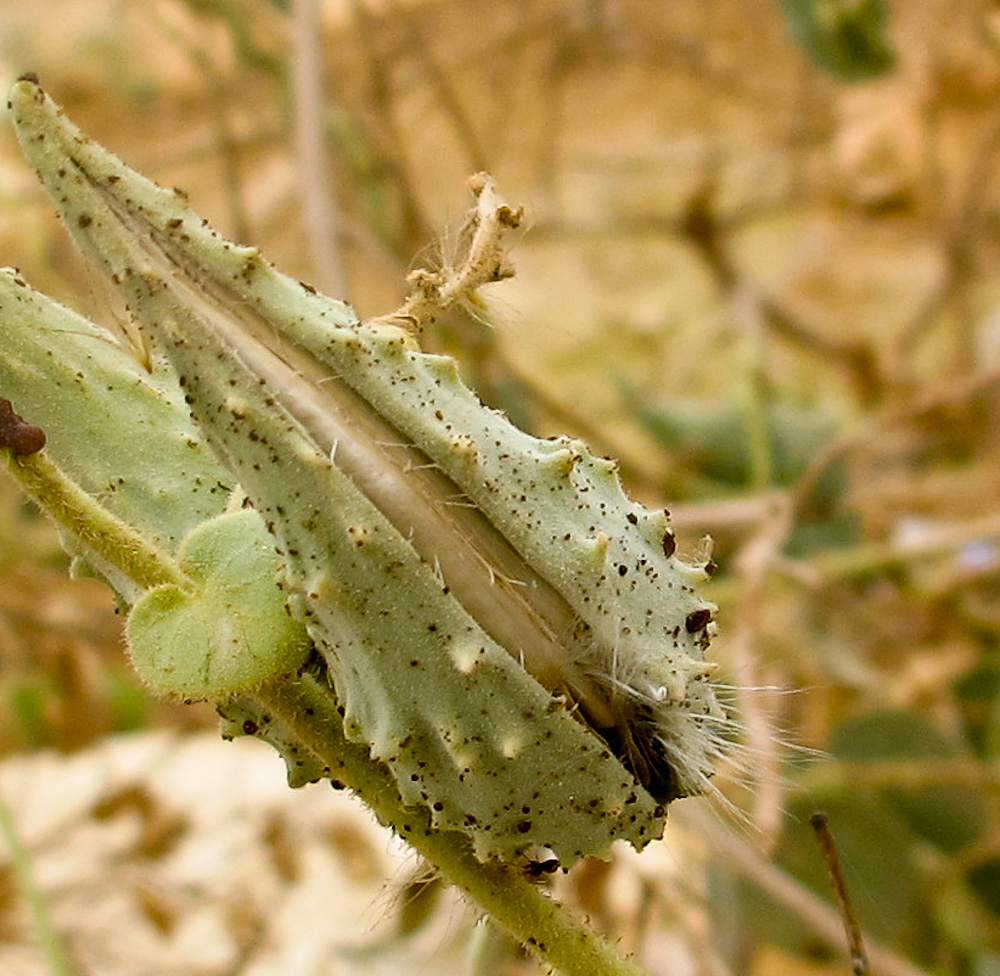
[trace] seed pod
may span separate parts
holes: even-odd
[[[552,848],[565,866],[621,837],[640,847],[663,829],[663,802],[706,790],[728,721],[715,698],[704,653],[714,628],[712,607],[694,591],[706,572],[677,558],[665,513],[647,511],[624,496],[614,464],[571,439],[539,440],[519,430],[461,383],[454,360],[422,352],[410,333],[385,322],[359,323],[350,308],[276,272],[255,249],[224,241],[176,194],[146,181],[73,127],[30,79],[20,81],[10,101],[22,146],[57,203],[70,233],[124,292],[130,308],[179,375],[185,399],[206,437],[266,523],[288,592],[288,605],[322,655],[344,709],[345,733],[391,769],[405,803],[425,805],[435,827],[468,833],[478,857],[510,861],[535,848]],[[192,612],[174,592],[134,615],[136,639],[168,631],[171,614]],[[205,597],[231,617],[245,613],[222,564],[209,559]],[[226,691],[229,677],[202,687],[206,694]]]

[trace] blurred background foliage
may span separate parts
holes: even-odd
[[[638,918],[622,922],[609,869],[590,864],[560,883],[595,918],[641,952],[660,929],[677,930],[691,952],[687,972],[847,972],[840,933],[814,914],[808,891],[833,901],[808,817],[818,806],[828,811],[862,925],[883,948],[875,972],[1000,974],[1000,6],[989,0],[670,0],[328,0],[312,22],[309,4],[243,0],[40,0],[4,4],[0,27],[2,77],[32,69],[80,125],[150,177],[182,188],[225,234],[259,244],[282,269],[350,298],[364,316],[397,306],[407,270],[453,257],[472,172],[488,168],[530,219],[513,253],[520,275],[488,293],[484,306],[442,319],[426,344],[455,354],[482,396],[539,434],[572,433],[621,460],[625,482],[646,504],[671,507],[686,552],[714,537],[721,633],[714,650],[749,726],[745,754],[718,781],[743,814],[709,823],[692,800],[677,805],[670,830],[692,829],[690,891],[679,893],[646,875]],[[211,711],[149,701],[127,672],[111,596],[92,581],[71,582],[54,534],[5,481],[0,488],[0,742],[7,755],[47,746],[76,751],[115,731],[211,725]],[[0,255],[37,287],[111,325],[122,312],[79,262],[6,130],[0,136]]]

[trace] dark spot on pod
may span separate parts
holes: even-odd
[[[39,452],[46,444],[46,435],[40,427],[26,422],[15,412],[10,401],[0,398],[0,448],[8,448],[13,455],[22,456]]]
[[[92,223],[93,219],[89,214],[81,214],[78,218],[77,222],[81,228],[85,228],[89,227]]]
[[[663,551],[666,557],[670,557],[673,556],[676,550],[676,539],[674,533],[671,531],[667,531],[664,536],[662,543]]]
[[[553,857],[545,860],[530,860],[523,868],[524,873],[528,878],[537,879],[549,874],[553,873],[559,869],[560,865],[558,858]]]
[[[250,736],[256,735],[258,731],[258,724],[252,720],[248,719],[243,722],[242,728],[245,735]]]
[[[518,823],[516,826],[517,831],[523,834],[527,833],[531,830],[532,826],[531,821],[526,820]]]
[[[692,634],[702,630],[708,623],[711,619],[711,610],[707,609],[700,609],[688,615],[685,622],[685,626],[687,631]]]

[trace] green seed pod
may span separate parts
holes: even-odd
[[[624,838],[639,848],[663,830],[663,802],[705,790],[731,723],[716,700],[705,653],[714,630],[713,607],[694,590],[705,569],[679,560],[665,513],[646,510],[625,497],[613,464],[572,439],[540,440],[522,432],[461,383],[454,360],[424,353],[410,334],[386,322],[363,324],[346,307],[275,271],[256,250],[223,240],[179,196],[142,178],[71,125],[32,80],[21,80],[11,93],[12,112],[23,147],[81,246],[123,291],[136,317],[179,376],[188,403],[205,436],[267,524],[276,560],[263,573],[272,590],[279,566],[288,587],[288,605],[322,654],[343,708],[345,734],[390,769],[405,803],[428,808],[434,828],[465,831],[479,857],[510,861],[535,844],[554,848],[566,864]],[[196,595],[175,587],[154,591],[129,622],[136,653],[150,650],[157,682],[180,671],[207,696],[229,694],[262,679],[215,665],[265,625],[239,581],[241,571],[211,539],[184,552],[185,571],[199,582]],[[209,635],[206,666],[187,674],[174,634]],[[270,616],[285,612],[280,590],[268,606],[272,640],[293,640]]]

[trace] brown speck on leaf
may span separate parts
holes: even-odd
[[[10,401],[0,397],[0,448],[8,448],[13,455],[20,456],[30,455],[39,451],[46,445],[46,435],[40,427],[26,422],[15,412]]]
[[[695,633],[705,627],[711,619],[711,610],[707,609],[700,609],[689,614],[686,619],[685,624],[686,628],[689,633]]]

